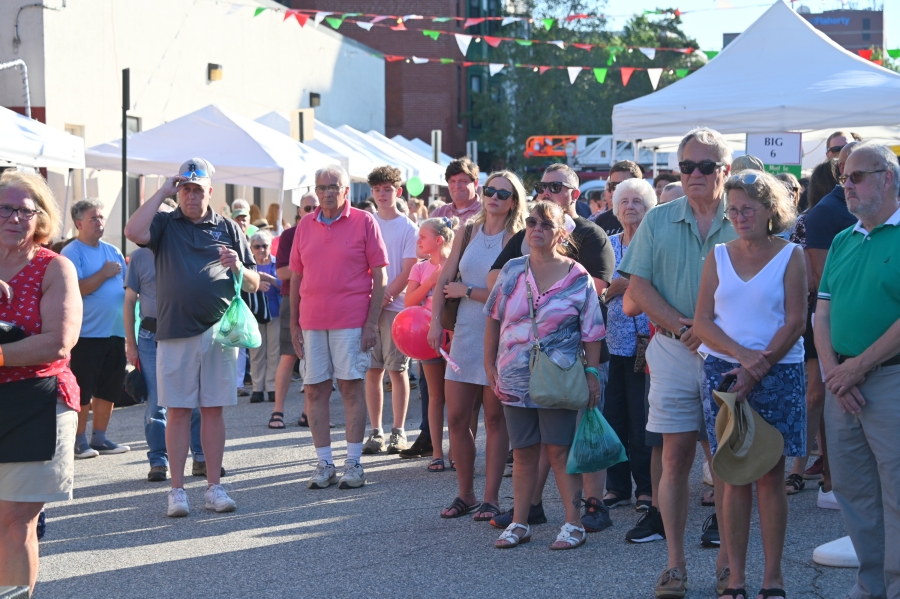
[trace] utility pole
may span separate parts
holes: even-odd
[[[126,249],[127,241],[124,232],[125,225],[127,220],[128,194],[127,155],[127,138],[128,134],[127,125],[127,112],[130,108],[130,69],[126,68],[122,70],[122,136],[121,141],[122,163],[121,222],[121,235],[122,245],[121,250],[124,257],[126,254]]]

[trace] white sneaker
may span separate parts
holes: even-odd
[[[369,437],[363,446],[362,453],[368,455],[377,454],[383,451],[385,447],[385,437],[381,434],[377,434],[374,429],[371,432]]]
[[[338,482],[338,479],[334,465],[321,460],[317,464],[315,471],[308,481],[308,489],[324,489]]]
[[[840,509],[833,492],[824,492],[821,486],[818,493],[817,502],[817,508],[838,510]]]
[[[205,508],[208,510],[213,510],[219,513],[230,512],[236,509],[236,502],[230,498],[222,485],[218,484],[213,484],[208,487],[205,493]]]
[[[366,481],[362,465],[355,461],[347,461],[343,472],[340,479],[339,489],[346,489],[359,488],[364,486]]]
[[[189,513],[189,504],[187,494],[183,488],[172,488],[167,495],[168,497],[168,504],[167,517],[186,517]]]
[[[389,438],[387,449],[388,454],[397,454],[401,451],[407,449],[408,445],[406,434],[402,429],[394,428]]]
[[[713,480],[709,462],[704,461],[702,469],[703,469],[703,483],[709,486],[714,486],[714,482]]]

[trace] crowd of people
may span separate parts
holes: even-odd
[[[55,252],[46,247],[61,232],[57,203],[41,176],[7,171],[0,178],[0,387],[0,584],[35,585],[38,564],[37,523],[44,503],[72,498],[75,460],[130,451],[106,434],[130,362],[146,382],[145,428],[150,482],[169,482],[167,516],[188,517],[192,508],[184,483],[187,454],[192,453],[192,475],[207,478],[203,507],[222,513],[238,508],[221,483],[226,435],[223,409],[247,395],[250,403],[273,402],[268,428],[285,428],[285,402],[292,380],[303,379],[304,407],[299,425],[309,427],[318,461],[306,484],[309,489],[358,489],[367,483],[362,455],[395,454],[404,459],[427,458],[427,473],[455,472],[458,490],[436,517],[467,517],[503,530],[494,546],[506,550],[534,540],[534,527],[549,521],[541,499],[551,469],[566,515],[550,550],[572,550],[612,524],[611,509],[633,506],[638,520],[624,538],[637,544],[666,539],[667,562],[653,589],[659,599],[684,598],[689,584],[685,548],[691,471],[698,442],[704,447],[704,477],[714,489],[703,503],[716,506],[703,527],[702,544],[719,549],[709,580],[720,598],[786,597],[782,565],[790,497],[818,479],[818,507],[840,509],[861,566],[850,597],[900,597],[900,546],[889,540],[900,532],[898,446],[890,440],[900,421],[893,403],[900,378],[900,260],[890,260],[900,241],[900,165],[891,150],[840,131],[828,138],[826,159],[807,180],[771,175],[754,156],[736,157],[718,132],[700,127],[687,133],[678,147],[679,172],[646,179],[640,166],[628,160],[612,165],[604,190],[582,199],[578,174],[563,163],[548,165],[531,193],[511,170],[493,171],[480,186],[478,166],[466,157],[452,161],[445,172],[450,201],[436,205],[404,197],[400,170],[386,164],[369,173],[370,200],[352,207],[348,174],[337,165],[316,171],[314,189],[302,197],[288,229],[276,205],[262,219],[258,208],[238,199],[219,214],[211,206],[214,167],[202,158],[189,159],[128,220],[124,235],[140,247],[128,259],[104,240],[104,206],[96,200],[81,200],[70,208],[77,236]],[[604,470],[573,475],[566,464],[581,417],[599,408],[628,458]],[[783,451],[764,465],[726,443],[719,424],[738,403],[750,407],[783,441]],[[430,316],[426,343],[437,357],[413,360],[399,348],[391,329],[404,309],[422,306]],[[216,340],[218,324],[237,297],[245,303],[262,340],[254,347],[230,347]],[[755,483],[765,568],[759,593],[748,593],[746,569]],[[342,466],[332,451],[330,398],[336,390],[343,403],[347,444]],[[411,391],[417,385],[422,405],[419,436],[409,444],[405,425]],[[484,488],[475,489],[476,437],[482,413],[485,439]],[[500,482],[512,473],[513,509],[500,506]],[[546,390],[551,381],[578,389],[574,403]],[[386,388],[392,405],[390,433],[382,426]],[[248,363],[251,391],[243,390]]]

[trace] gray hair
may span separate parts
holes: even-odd
[[[654,188],[650,183],[643,179],[636,178],[632,178],[623,181],[618,184],[613,194],[612,203],[613,215],[618,216],[619,209],[623,195],[628,192],[636,192],[640,195],[647,212],[656,206],[658,200]]]
[[[261,229],[256,232],[251,236],[250,240],[251,246],[254,241],[264,242],[270,245],[273,239],[272,234],[266,229]]]
[[[895,199],[900,191],[900,163],[897,156],[888,146],[872,142],[862,142],[854,148],[853,153],[855,154],[861,151],[864,151],[877,157],[880,161],[876,168],[882,168],[893,173],[893,192]]]
[[[234,199],[231,206],[232,212],[239,209],[250,210],[250,205],[248,201],[243,199]]]
[[[337,177],[340,185],[345,187],[350,185],[350,178],[346,170],[341,165],[330,165],[317,170],[314,176],[314,180],[317,184],[320,177],[324,175],[329,174]]]
[[[730,165],[732,161],[732,150],[722,135],[717,131],[704,127],[700,127],[690,130],[681,141],[677,150],[677,157],[679,161],[683,160],[684,149],[688,142],[693,140],[703,145],[716,148],[718,160]]]
[[[738,175],[729,177],[726,181],[724,189],[727,198],[729,191],[737,189],[743,190],[749,198],[757,202],[771,211],[771,228],[768,235],[777,235],[791,228],[796,220],[797,214],[793,196],[782,182],[771,174],[750,169],[744,171]],[[755,175],[756,177],[753,183],[744,183],[742,178],[749,175]]]
[[[75,203],[70,210],[73,221],[77,221],[82,220],[85,213],[90,210],[94,209],[98,209],[102,210],[104,206],[102,202],[95,198],[86,198]]]

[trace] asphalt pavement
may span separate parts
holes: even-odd
[[[300,383],[293,383],[287,403],[285,431],[267,429],[272,403],[250,404],[242,397],[238,406],[225,409],[228,432],[225,462],[230,493],[238,505],[237,512],[220,514],[203,510],[204,480],[188,477],[186,488],[191,504],[191,515],[178,519],[166,518],[167,483],[148,483],[142,405],[114,411],[108,436],[131,447],[130,453],[77,461],[74,500],[47,506],[47,533],[41,544],[41,562],[36,599],[151,598],[450,597],[576,597],[652,598],[656,579],[667,563],[665,541],[634,545],[623,538],[640,516],[630,506],[612,509],[613,528],[590,536],[585,546],[571,551],[548,551],[565,517],[552,475],[543,496],[549,523],[535,527],[533,543],[501,552],[492,546],[500,531],[470,518],[441,519],[438,512],[456,496],[455,472],[428,473],[426,460],[404,460],[389,455],[363,456],[368,485],[358,490],[308,490],[305,483],[316,463],[309,429],[297,427],[303,401]],[[817,566],[811,559],[816,546],[846,535],[839,511],[816,509],[816,486],[807,482],[807,490],[789,498],[789,524],[784,557],[785,586],[790,598],[843,598],[854,582],[855,570]],[[702,482],[700,449],[691,477],[691,503],[686,542],[691,598],[714,598],[715,551],[700,546],[701,526],[713,509],[700,506],[700,496],[709,489]],[[754,509],[748,560],[748,588],[752,596],[762,582],[763,561],[758,514]],[[335,462],[342,465],[345,449],[342,403],[336,392],[331,400]],[[406,423],[410,442],[414,441],[421,416],[417,391],[413,391]],[[475,492],[483,491],[484,432],[479,429]],[[512,481],[507,477],[501,486],[502,509],[512,508]],[[390,427],[391,407],[386,395],[384,422]]]

